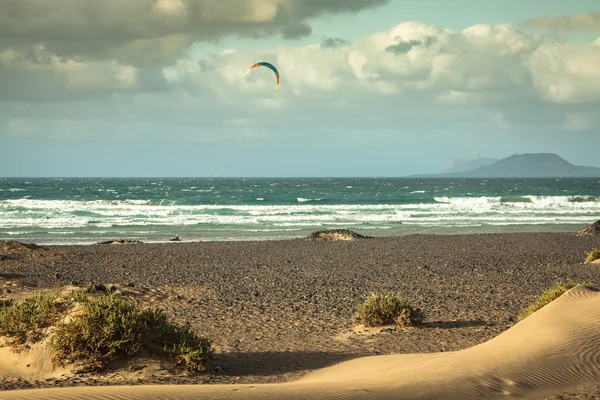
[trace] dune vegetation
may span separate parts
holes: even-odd
[[[415,326],[421,324],[424,318],[424,313],[419,309],[415,308],[399,294],[395,293],[370,293],[364,303],[358,306],[354,318],[355,323],[362,324],[366,327],[374,327],[394,324],[400,326]]]
[[[564,283],[560,281],[556,282],[553,286],[544,291],[534,302],[527,307],[522,310],[517,319],[517,322],[521,321],[526,318],[530,315],[539,310],[545,306],[558,298],[566,292],[571,289],[577,286],[579,283],[570,280]]]
[[[589,263],[597,260],[600,259],[600,249],[596,248],[593,248],[592,250],[586,253],[586,256],[585,263]]]
[[[204,371],[212,355],[211,342],[207,339],[196,335],[189,326],[182,326],[170,323],[164,312],[160,309],[143,306],[139,303],[118,293],[111,293],[107,291],[97,291],[91,287],[83,290],[68,291],[64,293],[59,290],[42,292],[18,302],[6,301],[0,304],[0,333],[4,338],[3,344],[13,347],[15,351],[19,352],[27,348],[30,344],[46,340],[53,351],[53,363],[58,366],[73,366],[80,371],[100,371],[110,362],[122,357],[132,357],[142,348],[153,354],[170,358],[177,366],[192,372]]]

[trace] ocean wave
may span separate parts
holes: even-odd
[[[588,202],[597,203],[595,202],[600,202],[600,198],[599,197],[587,196],[572,196],[569,201],[572,202],[578,203],[579,202],[587,203]]]
[[[491,197],[482,196],[480,197],[434,197],[434,200],[439,203],[445,204],[449,204],[461,206],[468,206],[486,204],[501,204],[501,196]]]
[[[457,226],[467,224],[505,224],[522,225],[545,224],[581,224],[600,218],[600,202],[596,196],[574,196],[435,197],[436,203],[390,204],[367,205],[363,204],[318,204],[318,198],[292,205],[251,204],[247,205],[181,205],[170,202],[161,204],[154,200],[120,200],[116,201],[50,200],[21,199],[0,201],[0,234],[12,235],[8,232],[27,232],[37,229],[49,232],[101,229],[108,231],[124,227],[131,227],[135,231],[155,231],[152,227],[181,226],[204,228],[219,227],[226,229],[238,229],[245,227],[252,229],[272,229],[276,227],[303,228],[329,226],[355,226],[359,228],[374,226],[384,229],[403,224],[431,224],[439,226]]]
[[[530,197],[524,196],[502,196],[501,199],[501,203],[533,203],[532,199]]]
[[[600,202],[600,198],[592,196],[536,196],[532,195],[514,196],[503,196],[459,197],[433,197],[437,203],[457,205],[461,206],[482,205],[493,205],[505,203],[530,203],[542,206],[562,206],[560,205],[568,206],[574,203],[590,203],[592,206]]]

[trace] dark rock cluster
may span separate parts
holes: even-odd
[[[96,245],[116,244],[138,244],[143,243],[143,242],[135,240],[119,239],[121,240],[111,240],[99,242],[96,243]]]
[[[576,232],[577,237],[578,236],[599,236],[600,234],[600,220],[596,221],[590,225]]]
[[[352,240],[372,238],[372,237],[359,234],[350,230],[344,229],[332,229],[330,230],[324,230],[316,231],[307,236],[305,240]]]

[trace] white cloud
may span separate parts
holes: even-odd
[[[590,44],[581,45],[551,44],[540,47],[529,57],[527,64],[531,71],[535,86],[544,99],[555,102],[564,103],[587,103],[600,101],[600,58],[600,44],[598,40]]]
[[[477,122],[508,130],[527,125],[526,118],[535,121],[557,118],[543,125],[570,130],[586,130],[591,122],[587,111],[569,116],[562,123],[559,116],[579,112],[572,107],[595,107],[600,101],[600,40],[585,45],[544,43],[540,35],[526,35],[507,23],[494,26],[478,24],[459,32],[413,21],[402,23],[388,30],[374,33],[355,42],[338,40],[301,46],[287,44],[257,50],[229,49],[204,55],[202,60],[183,55],[167,65],[146,65],[116,54],[129,46],[136,46],[149,38],[134,39],[118,44],[95,58],[79,54],[76,46],[70,56],[60,55],[48,46],[3,48],[0,52],[0,101],[21,105],[10,118],[19,118],[11,131],[32,129],[38,118],[55,118],[47,127],[74,135],[99,129],[130,134],[119,126],[122,121],[143,121],[156,129],[161,126],[175,127],[191,136],[210,135],[223,128],[222,118],[248,119],[260,104],[259,120],[285,119],[287,126],[265,127],[253,137],[266,137],[266,129],[283,129],[322,119],[323,131],[336,131],[333,120],[352,121],[353,128],[385,131],[393,123],[402,124],[397,112],[431,114],[420,125],[439,129],[448,120],[463,118],[457,109],[477,109]],[[274,63],[281,73],[280,91],[274,91],[275,77],[268,68],[256,68],[246,77],[247,68],[260,59]],[[155,5],[164,13],[181,14],[190,3],[184,0],[162,0]],[[260,21],[272,18],[272,10],[266,9],[257,13],[249,9],[237,17]],[[553,115],[527,116],[526,107],[541,109],[549,105],[558,107]],[[93,124],[67,124],[74,119],[96,120]],[[215,8],[209,18],[235,18],[221,15]],[[296,9],[295,21],[302,20],[304,13]],[[159,54],[168,53],[158,40]],[[274,5],[276,0],[263,0]]]
[[[142,86],[139,76],[139,70],[131,65],[122,65],[113,60],[109,60],[93,62],[83,61],[76,58],[64,58],[50,53],[40,46],[31,51],[25,52],[9,49],[0,52],[0,85],[4,88],[0,92],[0,99],[35,99],[62,100],[71,96],[94,95],[100,93],[109,93],[140,90]]]
[[[186,62],[181,62],[179,73],[187,76],[187,82],[206,88],[231,84],[230,90],[250,94],[268,90],[273,84],[274,79],[268,70],[245,76],[246,67],[255,60],[264,59],[277,64],[281,74],[281,92],[292,96],[313,98],[342,95],[357,96],[372,94],[395,96],[400,102],[409,101],[415,97],[428,99],[433,102],[460,104],[487,101],[495,102],[534,96],[544,101],[559,102],[594,102],[600,100],[597,83],[600,79],[600,70],[594,67],[598,62],[600,46],[593,44],[583,46],[544,44],[540,35],[526,35],[507,24],[492,26],[479,24],[459,32],[415,22],[405,22],[385,32],[376,33],[354,43],[343,43],[334,47],[321,45],[297,46],[285,46],[257,51],[228,53],[213,56],[209,63],[217,67],[212,70],[196,67],[185,69]]]
[[[2,97],[7,100],[50,100],[115,93],[170,91],[184,90],[193,97],[214,96],[221,100],[237,101],[239,95],[249,97],[274,88],[274,78],[269,70],[256,69],[246,77],[247,66],[262,59],[275,63],[282,74],[280,92],[288,106],[292,106],[291,98],[302,97],[332,101],[338,95],[351,96],[380,95],[401,102],[416,99],[441,104],[464,105],[488,101],[498,102],[535,95],[541,100],[562,103],[587,103],[600,101],[600,40],[584,45],[543,43],[540,35],[526,35],[508,24],[490,25],[478,24],[459,32],[413,21],[400,24],[389,30],[375,33],[353,43],[338,41],[335,46],[320,44],[304,46],[281,45],[275,48],[249,51],[231,49],[210,55],[201,60],[184,57],[166,67],[141,67],[116,54],[105,54],[104,58],[91,61],[74,53],[68,57],[53,53],[51,48],[41,44],[29,49],[15,47],[0,51],[0,82],[3,86]],[[223,14],[218,7],[204,12],[203,17],[211,20],[228,19],[256,21],[273,18],[275,0],[262,0],[267,6],[259,12],[252,8],[244,8],[237,17]],[[125,47],[115,44],[113,50],[150,54],[154,52],[164,53],[161,42],[143,38],[129,41]],[[181,0],[162,0],[154,5],[166,13],[189,13],[189,4]],[[154,49],[144,48],[140,41],[149,40]],[[126,46],[141,46],[135,51]],[[305,12],[291,7],[301,15]]]
[[[505,130],[509,130],[511,128],[511,124],[507,121],[503,113],[499,111],[495,110],[491,110],[486,113],[487,119],[490,122],[500,127]]]
[[[565,118],[561,126],[562,130],[575,132],[582,131],[586,131],[592,129],[595,125],[596,116],[590,113],[568,113]]]

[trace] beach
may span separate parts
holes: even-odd
[[[122,377],[112,370],[98,375],[67,376],[35,381],[4,378],[1,389],[13,389],[85,385],[181,383],[255,384],[293,382],[316,370],[359,357],[381,355],[457,352],[487,342],[511,328],[519,312],[556,281],[571,279],[578,282],[597,283],[598,265],[582,265],[587,250],[600,245],[596,236],[578,237],[571,233],[508,233],[468,235],[415,235],[343,241],[309,241],[301,239],[262,241],[130,244],[120,245],[55,246],[53,255],[2,261],[2,299],[35,290],[65,286],[105,285],[132,294],[143,302],[163,308],[176,322],[189,323],[196,332],[211,339],[217,354],[209,372],[193,377],[146,373]],[[369,292],[396,291],[426,313],[424,324],[416,328],[377,330],[358,330],[353,327],[352,314]],[[600,393],[588,380],[583,387],[560,389],[549,398],[582,399]]]
[[[462,400],[467,399],[600,400],[600,162],[596,149],[600,127],[600,0],[548,1],[231,0],[37,1],[0,0],[0,80],[2,87],[0,114],[0,400]]]

